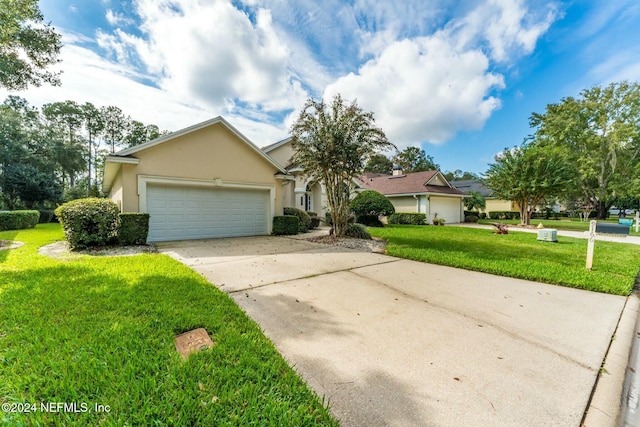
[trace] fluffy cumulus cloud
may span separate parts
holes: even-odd
[[[439,36],[425,38],[407,39],[389,45],[380,56],[364,65],[357,74],[350,74],[339,79],[326,89],[325,98],[341,93],[346,99],[357,99],[361,107],[375,112],[377,121],[396,145],[405,146],[424,141],[439,143],[450,139],[458,130],[479,129],[501,102],[496,97],[486,95],[493,89],[504,87],[502,76],[487,71],[489,63],[487,58],[479,51],[456,52],[449,41]]]
[[[273,28],[271,14],[267,9],[258,9],[252,18],[225,0],[206,1],[202,0],[169,1],[141,0],[136,3],[138,14],[142,21],[141,36],[118,30],[102,38],[102,46],[109,49],[119,58],[124,58],[131,50],[139,57],[149,73],[157,76],[160,88],[175,95],[210,108],[228,109],[238,105],[246,105],[268,111],[286,110],[303,102],[306,95],[300,84],[289,71],[288,62],[290,53]]]
[[[369,36],[369,49],[381,51],[356,71],[339,78],[325,89],[324,98],[329,99],[338,92],[348,99],[357,99],[362,107],[375,113],[378,122],[393,142],[402,147],[422,142],[443,143],[460,131],[480,129],[495,110],[502,105],[496,94],[505,87],[504,76],[493,70],[496,64],[508,64],[511,57],[519,57],[532,51],[538,38],[548,28],[554,17],[552,8],[539,20],[529,18],[521,0],[490,0],[457,19],[453,20],[431,35],[408,38],[397,41],[381,43],[375,34]]]

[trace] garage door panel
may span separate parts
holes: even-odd
[[[460,199],[456,198],[446,197],[437,197],[431,196],[431,212],[437,212],[439,218],[444,218],[447,223],[456,223],[460,222],[461,208],[461,204]]]
[[[148,184],[147,189],[147,206],[150,214],[149,241],[155,241],[242,236],[267,234],[268,228],[267,222],[270,214],[269,203],[269,191],[230,189],[215,189],[194,187],[164,186]]]

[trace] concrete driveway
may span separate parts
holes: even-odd
[[[257,237],[164,243],[158,245],[159,250],[188,265],[232,297],[262,328],[289,362],[319,395],[326,397],[342,426],[521,426],[525,425],[578,426],[587,407],[596,379],[627,298],[547,285],[405,260],[282,237]]]

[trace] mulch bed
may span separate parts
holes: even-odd
[[[375,238],[371,240],[366,239],[350,238],[347,237],[343,238],[327,235],[329,236],[319,236],[303,239],[311,242],[337,246],[366,252],[384,253],[386,244],[384,240]]]

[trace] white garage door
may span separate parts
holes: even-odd
[[[432,214],[437,212],[439,218],[444,218],[447,223],[457,223],[461,222],[460,218],[461,214],[461,203],[459,198],[445,197],[438,197],[430,196],[430,210]]]
[[[197,187],[149,185],[147,187],[147,209],[150,215],[149,232],[148,241],[162,241],[206,238],[263,235],[268,233],[269,199],[269,191],[258,190],[216,189]]]

